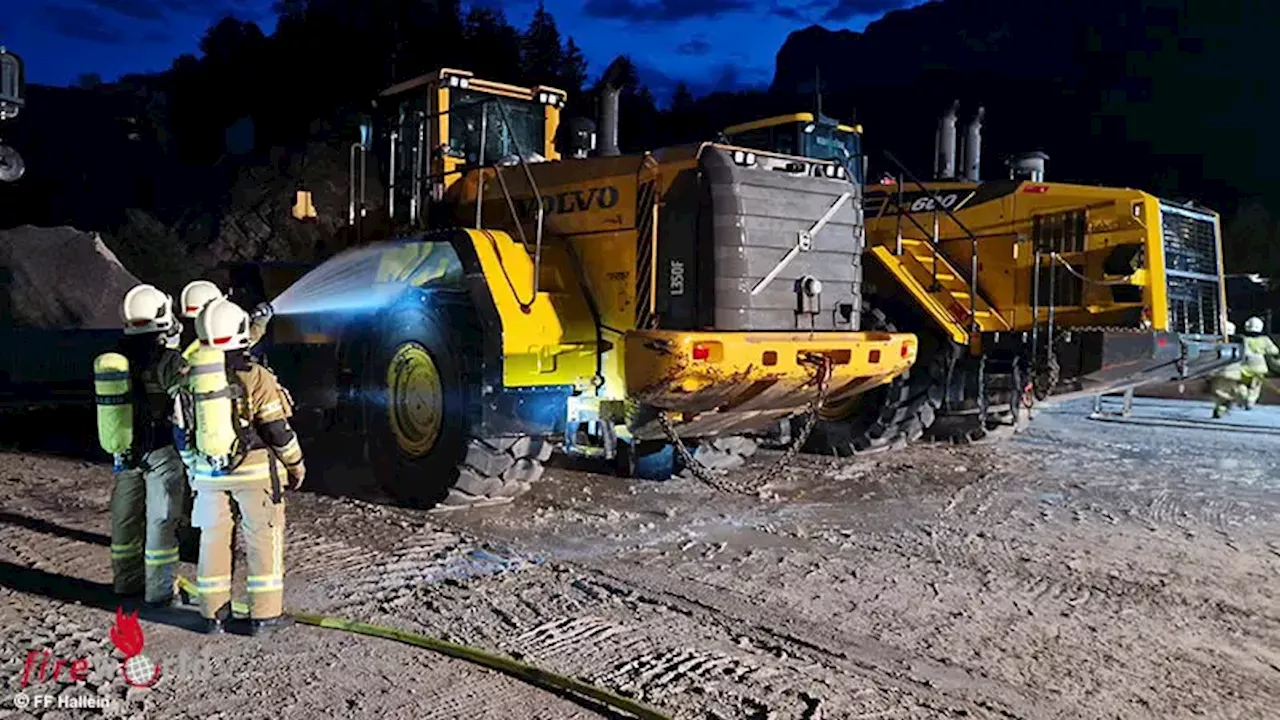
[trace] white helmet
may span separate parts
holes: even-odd
[[[1225,326],[1225,335],[1232,336],[1236,334],[1237,330],[1236,326],[1233,321],[1227,320]]]
[[[250,319],[248,314],[236,304],[225,298],[218,298],[205,305],[195,320],[196,333],[202,345],[222,350],[244,349],[250,347]]]
[[[195,280],[185,286],[180,295],[181,316],[190,319],[194,319],[205,305],[213,300],[224,297],[223,292],[213,283],[207,280]]]
[[[1256,316],[1248,318],[1245,322],[1244,329],[1246,333],[1261,333],[1263,330],[1263,323],[1262,319]]]
[[[121,307],[121,313],[125,335],[134,335],[172,331],[176,323],[173,313],[172,299],[154,286],[147,284],[141,284],[133,288],[126,294]]]

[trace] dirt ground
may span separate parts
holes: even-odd
[[[390,506],[360,471],[315,462],[313,490],[294,496],[289,510],[287,606],[407,629],[503,653],[640,698],[677,718],[1268,718],[1280,711],[1280,408],[1235,413],[1217,429],[1157,426],[1144,421],[1169,416],[1207,418],[1208,404],[1140,398],[1134,424],[1086,420],[1089,400],[1043,409],[1028,430],[1010,442],[965,448],[929,446],[850,460],[801,455],[773,484],[777,500],[725,495],[690,479],[648,484],[554,468],[531,494],[503,507],[440,516]],[[185,629],[193,613],[144,614],[145,655],[161,666],[161,680],[151,689],[126,688],[108,636],[116,605],[108,590],[108,468],[83,460],[10,452],[0,457],[0,717],[261,718],[610,718],[588,705],[420,648],[301,625],[265,641],[236,635],[208,638]],[[13,707],[29,652],[46,648],[62,660],[89,659],[85,682],[33,681],[25,695],[104,698],[95,709]]]

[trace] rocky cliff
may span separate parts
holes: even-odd
[[[1074,0],[1070,2],[1027,2],[1023,0],[946,0],[888,14],[859,33],[811,27],[792,34],[778,53],[773,90],[808,106],[816,67],[820,69],[827,111],[864,122],[869,148],[890,148],[920,175],[931,171],[936,119],[953,100],[962,100],[962,122],[981,104],[988,110],[984,142],[985,177],[1002,176],[1001,158],[1009,153],[1039,149],[1050,154],[1049,175],[1054,179],[1141,187],[1166,196],[1193,197],[1230,214],[1249,198],[1262,197],[1274,213],[1280,209],[1280,146],[1271,140],[1280,89],[1268,64],[1258,61],[1258,49],[1268,47],[1270,29],[1280,25],[1280,5],[1212,0]]]

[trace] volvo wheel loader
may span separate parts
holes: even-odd
[[[933,179],[922,182],[890,153],[880,182],[865,185],[864,206],[867,228],[864,329],[915,332],[921,344],[918,363],[893,382],[841,404],[829,403],[811,441],[811,449],[841,454],[912,441],[924,435],[960,442],[977,440],[1000,428],[1016,428],[1034,402],[1052,394],[1109,392],[1149,383],[1202,376],[1235,360],[1243,350],[1225,338],[1225,302],[1219,215],[1205,208],[1161,199],[1139,190],[1045,182],[1045,154],[1029,153],[1009,159],[1007,179],[981,180],[981,108],[958,144],[956,106],[941,118],[935,142],[937,160]],[[726,128],[725,142],[760,150],[786,148],[807,157],[838,160],[854,184],[867,174],[860,126],[843,125],[822,115],[796,114]],[[962,146],[962,163],[957,168],[957,145]]]
[[[410,503],[454,507],[501,501],[519,493],[539,476],[554,444],[572,453],[614,460],[626,474],[669,477],[675,452],[687,442],[758,430],[887,384],[909,368],[918,350],[914,334],[861,329],[860,261],[864,242],[861,188],[836,176],[837,163],[706,142],[623,156],[617,149],[617,89],[604,92],[599,142],[590,121],[560,122],[566,94],[549,87],[526,88],[486,81],[464,71],[443,69],[384,91],[377,103],[389,116],[382,165],[387,168],[392,236],[331,259],[284,288],[290,269],[256,275],[261,294],[279,300],[271,337],[271,362],[295,394],[300,411],[317,410],[325,432],[351,431],[364,439],[369,461],[389,491]],[[350,211],[357,224],[364,215],[357,190]],[[369,145],[355,145],[357,166]]]

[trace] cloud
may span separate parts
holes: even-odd
[[[857,16],[879,16],[889,11],[898,9],[909,5],[911,0],[837,0],[836,4],[825,11],[822,18],[825,22],[842,22]]]
[[[212,22],[229,15],[245,19],[259,19],[263,11],[263,4],[254,0],[80,0],[72,4],[46,5],[43,9],[43,22],[57,34],[73,39],[109,44],[117,44],[133,41],[149,44],[162,43],[171,40],[173,35],[168,29],[175,16],[205,18]],[[130,27],[138,30],[136,39],[125,29]]]
[[[150,21],[164,20],[165,15],[160,5],[152,0],[89,0],[92,6],[118,14],[128,18]]]
[[[711,19],[730,13],[752,10],[755,5],[754,0],[586,0],[582,9],[583,15],[601,19],[623,20],[635,23],[652,23],[675,22],[696,18]]]
[[[783,2],[779,0],[771,0],[768,14],[798,23],[802,22],[811,23],[817,20],[819,16],[816,12],[831,7],[831,0],[807,0],[798,3],[792,2]]]
[[[689,56],[705,56],[711,51],[712,47],[710,43],[701,35],[695,35],[685,42],[677,46],[676,50],[678,54]]]
[[[767,88],[772,76],[772,69],[747,66],[735,63],[726,63],[709,67],[707,73],[699,78],[677,78],[647,63],[635,63],[639,78],[654,94],[661,104],[668,103],[676,87],[680,82],[684,82],[695,96],[701,96],[716,91],[736,91]]]
[[[127,38],[123,32],[108,25],[98,13],[81,7],[54,5],[46,5],[42,8],[45,21],[54,32],[70,39],[109,44],[120,44],[126,42]]]

